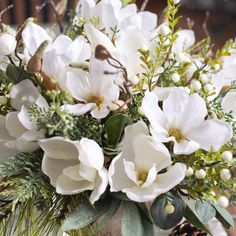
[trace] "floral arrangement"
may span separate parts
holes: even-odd
[[[236,41],[230,39],[222,49],[215,52],[209,36],[196,43],[194,33],[191,29],[180,29],[178,11],[180,4],[178,0],[168,0],[168,5],[159,21],[156,14],[144,10],[139,11],[133,1],[109,0],[79,0],[76,9],[70,10],[70,23],[65,27],[60,21],[61,11],[65,11],[66,1],[61,1],[55,8],[62,32],[56,35],[54,27],[46,30],[37,24],[35,19],[30,18],[15,32],[1,21],[0,46],[0,204],[0,235],[59,235],[63,233],[70,235],[96,235],[110,224],[117,211],[121,211],[120,224],[122,235],[129,236],[154,235],[157,229],[169,230],[185,219],[198,228],[210,233],[205,224],[215,217],[226,228],[233,226],[233,220],[225,208],[231,203],[236,204],[235,140],[236,134]]]

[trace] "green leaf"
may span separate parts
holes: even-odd
[[[228,228],[234,227],[234,222],[232,217],[230,213],[224,208],[220,207],[216,205],[214,205],[214,207],[216,210],[216,218],[223,224],[225,228],[230,229]]]
[[[10,64],[7,66],[6,73],[7,77],[8,77],[10,82],[15,83],[17,83],[25,79],[30,79],[31,77],[31,75],[27,72],[25,71],[23,67],[18,67],[14,65]]]
[[[121,192],[117,192],[115,193],[111,193],[110,195],[115,198],[119,200],[126,201],[132,201],[126,196],[127,195]]]
[[[182,219],[184,215],[185,209],[185,204],[183,200],[178,196],[173,196],[169,199],[166,195],[161,195],[154,201],[151,207],[151,215],[156,225],[160,228],[164,230],[166,230],[170,229],[178,224]],[[174,206],[175,210],[172,214],[167,214],[165,210],[165,205],[169,202]]]
[[[106,226],[113,217],[117,211],[121,203],[121,201],[114,198],[113,200],[112,198],[112,201],[106,214],[102,220],[99,224],[98,229],[99,230]]]
[[[124,131],[125,126],[129,124],[131,124],[132,121],[130,117],[124,114],[119,113],[110,117],[106,122],[105,124],[105,128],[108,136],[108,140],[110,144],[115,145],[119,142],[121,138]]]
[[[121,224],[122,230],[122,236],[142,236],[143,229],[142,228],[142,224],[138,209],[135,204],[136,203],[130,202],[125,202],[123,203],[122,212]]]
[[[62,225],[62,230],[64,231],[77,230],[82,228],[86,226],[95,221],[107,211],[109,206],[110,205],[108,200],[103,200],[105,201],[100,201],[93,206],[88,202],[84,202],[78,205],[78,206],[65,220]]]
[[[209,221],[213,218],[215,217],[216,213],[216,209],[209,203],[205,201],[200,200],[196,202],[195,207],[196,212],[198,216],[203,223],[207,223]]]
[[[210,233],[207,228],[206,228],[204,224],[198,217],[191,209],[187,204],[186,206],[184,218],[185,216],[186,220],[190,222],[190,223],[198,228],[203,230],[210,234]]]

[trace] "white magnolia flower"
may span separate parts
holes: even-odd
[[[24,80],[19,83],[12,86],[10,93],[11,105],[16,111],[10,112],[4,117],[1,117],[1,130],[5,130],[5,134],[4,137],[1,137],[1,141],[4,145],[10,149],[15,150],[22,152],[28,152],[35,151],[39,147],[36,141],[44,137],[44,133],[37,128],[36,122],[31,119],[27,109],[34,104],[46,108],[48,107],[46,100],[42,97],[37,89],[30,80]]]
[[[105,34],[98,30],[90,24],[85,24],[85,32],[91,44],[93,52],[97,45],[103,45],[109,52],[114,58],[121,62],[126,69],[128,73],[129,80],[135,83],[136,74],[144,72],[142,65],[141,67],[142,62],[140,58],[140,54],[138,50],[143,48],[148,49],[152,47],[150,42],[140,30],[134,27],[130,27],[117,38],[115,42],[116,47],[111,41]]]
[[[8,33],[0,33],[0,55],[6,56],[10,56],[15,50],[17,42],[15,38],[15,37]]]
[[[102,150],[96,142],[86,138],[82,138],[81,141],[72,141],[59,137],[54,137],[48,139],[40,140],[39,143],[40,147],[44,150],[44,155],[42,165],[42,171],[50,177],[51,184],[56,187],[56,191],[60,194],[65,195],[77,194],[91,189],[90,201],[92,204],[98,200],[105,191],[108,184],[107,170],[103,167],[104,161],[104,156]]]
[[[114,101],[118,100],[119,96],[119,88],[114,82],[116,76],[112,74],[111,75],[107,74],[105,76],[106,67],[105,62],[100,61],[93,58],[90,61],[89,72],[79,70],[75,72],[67,72],[67,86],[68,90],[72,95],[80,103],[73,105],[66,105],[62,108],[67,111],[76,115],[80,115],[84,114],[89,111],[91,111],[91,115],[96,118],[102,118],[106,117],[109,113],[108,106]]]
[[[216,151],[232,137],[232,131],[230,127],[227,123],[217,119],[205,120],[207,113],[206,105],[203,99],[197,93],[190,95],[184,91],[177,89],[170,93],[167,99],[163,103],[163,108],[161,109],[158,104],[158,97],[153,93],[147,91],[142,103],[142,110],[150,122],[152,127],[151,132],[156,139],[162,142],[174,142],[174,154],[190,154],[201,148],[207,151],[213,150]]]
[[[66,73],[69,69],[69,64],[73,62],[81,62],[85,61],[90,58],[91,52],[90,45],[84,37],[80,36],[73,41],[66,35],[59,35],[55,40],[41,27],[29,21],[26,28],[22,31],[22,36],[25,47],[26,54],[29,54],[29,57],[33,55],[41,44],[43,42],[46,40],[50,43],[43,53],[43,58],[42,71],[48,76],[57,80],[60,84],[62,89],[66,89],[64,86],[64,77],[66,77]]]
[[[100,0],[97,4],[92,0],[80,0],[76,8],[76,12],[77,14],[74,20],[75,24],[81,19],[85,19],[89,20],[93,17],[98,17],[102,20],[98,26],[99,30],[105,30],[111,39],[114,35],[114,31],[116,31],[115,36],[120,34],[128,28],[134,26],[143,32],[147,34],[154,30],[157,24],[157,15],[153,13],[147,11],[139,12],[138,11],[136,4],[129,4],[122,8],[122,1],[118,0]]]
[[[141,121],[126,127],[124,139],[122,143],[122,153],[113,159],[109,169],[109,183],[111,187],[111,191],[114,192],[122,191],[133,201],[141,202],[152,201],[159,195],[168,191],[181,182],[185,178],[186,165],[177,162],[175,165],[171,166],[172,163],[170,155],[166,147],[161,143],[155,141],[149,134],[148,129],[144,122]],[[166,168],[169,167],[167,171],[163,173],[158,173]]]

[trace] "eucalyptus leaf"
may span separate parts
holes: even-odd
[[[121,200],[115,199],[116,198],[112,199],[111,203],[106,214],[102,220],[99,224],[98,229],[99,230],[106,226],[112,219],[117,211],[121,204]]]
[[[184,215],[185,209],[185,204],[183,200],[178,196],[172,196],[172,198],[171,199],[166,196],[168,195],[161,195],[154,201],[151,207],[151,215],[153,219],[153,220],[158,227],[164,230],[167,230],[172,228],[178,224],[182,219]],[[171,214],[167,214],[165,210],[165,207],[168,202],[168,199],[174,207],[175,209],[173,213]]]
[[[216,209],[209,203],[205,201],[200,200],[196,202],[195,207],[196,212],[199,218],[203,223],[207,223],[208,222],[215,217],[216,213]]]
[[[25,79],[30,79],[31,77],[31,75],[26,71],[25,71],[23,67],[18,67],[14,65],[10,64],[8,66],[7,65],[6,74],[10,82],[15,83],[17,83]]]
[[[107,133],[109,144],[116,145],[121,139],[122,135],[124,131],[125,126],[132,123],[132,121],[130,117],[122,113],[120,113],[110,117],[106,122],[105,124],[105,128]]]
[[[202,230],[203,230],[211,235],[211,234],[204,224],[199,218],[192,210],[187,204],[186,206],[185,213],[184,217],[185,215],[186,220],[190,222],[193,225]]]
[[[146,236],[154,236],[154,226],[151,219],[150,218],[148,210],[146,206],[147,205],[143,203],[139,203],[138,205],[139,209],[139,211],[141,219],[143,231],[143,235]]]
[[[224,208],[220,207],[216,205],[214,205],[214,207],[216,210],[216,218],[223,224],[225,228],[230,229],[228,228],[234,227],[234,222],[232,217],[230,213]]]
[[[132,202],[123,202],[122,211],[121,225],[122,231],[122,236],[143,236],[143,231],[141,219],[137,206]]]
[[[101,216],[108,210],[110,204],[108,200],[103,200],[105,201],[100,201],[93,206],[88,202],[84,202],[79,204],[77,208],[69,214],[69,215],[65,220],[62,225],[62,230],[64,231],[77,230],[82,228],[86,226],[95,221]]]

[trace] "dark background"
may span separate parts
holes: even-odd
[[[210,11],[210,18],[208,24],[208,29],[212,37],[215,44],[215,48],[221,47],[227,39],[232,38],[236,36],[236,0],[181,0],[182,5],[181,9],[180,14],[184,16],[180,24],[181,27],[186,28],[187,26],[187,17],[194,21],[194,29],[198,40],[204,37],[205,35],[202,25],[204,21],[206,11]],[[39,13],[36,9],[36,7],[42,4],[45,0],[0,0],[0,10],[4,9],[7,5],[13,4],[14,8],[7,12],[3,17],[4,22],[9,24],[16,25],[23,23],[26,18],[30,16],[33,16],[38,18],[40,22],[50,22],[54,20],[54,16],[52,8],[48,5]],[[162,11],[166,5],[166,0],[150,0],[147,6],[147,9],[160,15]],[[76,4],[76,0],[68,0],[69,8]],[[137,0],[138,5],[141,6],[142,0]],[[55,4],[60,0],[54,0]]]

